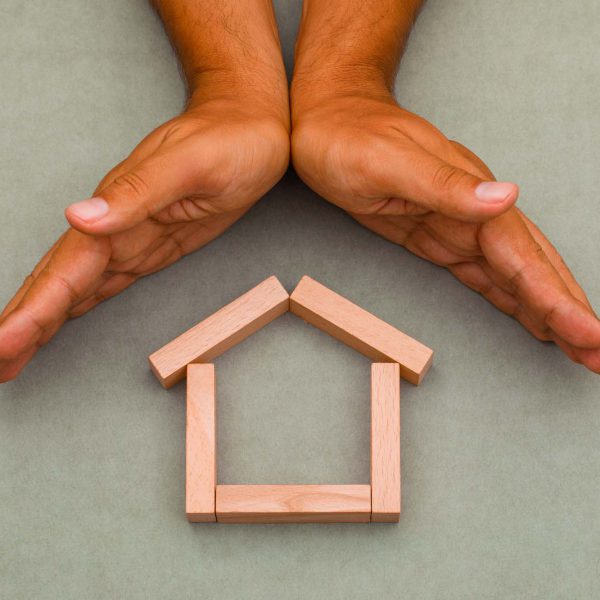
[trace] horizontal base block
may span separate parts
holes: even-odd
[[[323,524],[346,523],[370,523],[369,514],[363,515],[337,513],[335,514],[313,514],[309,515],[301,513],[291,513],[287,514],[263,514],[241,515],[217,515],[217,522],[221,524]]]
[[[218,485],[216,489],[216,505],[217,521],[223,523],[338,523],[345,522],[350,523],[371,522],[371,489],[369,485]]]

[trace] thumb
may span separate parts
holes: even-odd
[[[471,173],[444,161],[422,149],[408,153],[404,150],[403,154],[381,164],[380,168],[384,169],[384,179],[388,184],[385,188],[393,198],[399,198],[399,202],[390,201],[385,208],[386,214],[392,214],[396,209],[398,214],[406,213],[405,205],[407,200],[427,210],[431,210],[462,221],[485,221],[503,213],[513,206],[519,196],[519,189],[516,184],[508,182],[487,181]]]
[[[162,209],[192,193],[196,177],[197,165],[190,164],[190,153],[172,152],[147,158],[128,170],[119,169],[122,173],[108,183],[93,197],[70,205],[64,213],[72,227],[84,233],[95,235],[109,235],[130,229]]]

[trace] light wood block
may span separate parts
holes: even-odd
[[[389,362],[400,363],[400,375],[411,383],[419,384],[432,363],[433,351],[429,348],[412,338],[309,277],[304,276],[290,297],[290,310],[301,318],[378,362]]]
[[[399,520],[401,505],[400,452],[400,390],[399,365],[394,363],[374,363],[371,372],[371,468],[372,522],[395,522]]]
[[[306,523],[369,522],[371,511],[371,489],[369,485],[218,485],[216,489],[216,503],[217,521],[224,523]]]
[[[150,366],[163,386],[169,388],[185,376],[186,366],[190,363],[208,362],[221,354],[289,310],[289,295],[275,276],[272,276],[193,327],[154,353],[149,358]]]
[[[215,498],[216,476],[216,426],[215,371],[213,364],[192,364],[187,367],[186,451],[186,512],[189,522],[216,522]]]

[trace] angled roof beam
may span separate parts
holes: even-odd
[[[409,336],[309,277],[305,275],[290,296],[290,311],[316,327],[324,331],[372,359],[379,362],[395,362],[400,364],[400,376],[414,384],[419,384],[431,365],[433,354],[432,350]]]
[[[149,360],[151,368],[163,386],[169,388],[185,377],[186,367],[189,363],[209,362],[289,310],[289,295],[275,276],[272,276],[219,310],[150,355]]]

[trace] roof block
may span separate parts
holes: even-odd
[[[290,296],[290,311],[309,323],[324,331],[375,361],[382,362],[395,362],[400,364],[400,375],[409,382],[419,385],[431,364],[434,353],[431,349],[321,284],[305,275]]]
[[[191,363],[204,363],[209,362],[289,310],[289,295],[275,276],[272,276],[219,310],[150,355],[149,360],[151,368],[165,389],[170,387],[185,377],[186,366]]]

